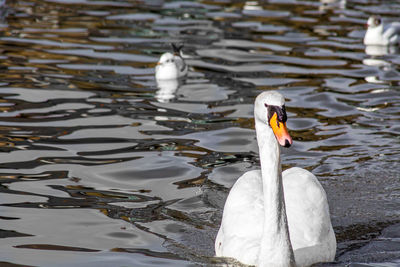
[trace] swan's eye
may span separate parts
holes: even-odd
[[[375,18],[375,25],[380,25],[381,23],[381,19],[379,18]]]
[[[265,104],[266,109],[267,107],[268,113],[268,122],[269,122],[273,115],[276,113],[277,117],[277,122],[285,123],[287,120],[287,116],[286,112],[285,105],[281,106],[282,107],[278,106],[270,105]]]

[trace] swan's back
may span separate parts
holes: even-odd
[[[326,194],[320,183],[314,175],[308,171],[300,168],[295,167],[282,172],[287,217],[289,226],[290,237],[295,256],[296,262],[298,266],[306,266],[318,262],[322,262],[333,261],[336,250],[336,241],[330,219],[329,210]]]

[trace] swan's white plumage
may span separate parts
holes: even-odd
[[[329,210],[325,192],[315,176],[306,170],[295,167],[282,172],[286,210],[288,219],[290,238],[298,266],[307,266],[317,262],[325,262],[334,260],[336,248],[336,241],[330,221]],[[263,230],[263,208],[261,170],[248,171],[240,177],[231,189],[224,208],[223,220],[215,244],[216,256],[222,256],[233,257],[244,263],[251,265],[257,265],[260,240]]]
[[[285,197],[286,210],[288,219],[290,237],[294,252],[297,266],[307,266],[317,262],[322,262],[333,261],[336,251],[336,240],[330,219],[329,208],[325,191],[315,176],[308,171],[300,168],[295,167],[284,171],[282,175]]]
[[[269,133],[264,136],[260,129],[269,131],[267,125],[258,126],[257,120],[265,116],[258,110],[263,109],[263,103],[268,102],[282,105],[272,93],[262,93],[266,95],[264,102],[256,101],[255,110],[257,136],[260,147],[260,157],[262,169],[246,172],[239,178],[231,189],[225,204],[221,225],[215,243],[216,256],[232,257],[246,264],[260,266],[272,266],[274,260],[259,258],[266,253],[260,253],[261,242],[269,242],[262,237],[270,227],[266,223],[272,224],[274,216],[269,217],[265,213],[264,205],[265,205],[263,188],[266,184],[265,179],[262,175],[263,170],[268,170],[263,164],[268,165],[274,162],[280,165],[279,152],[267,154],[263,152],[277,145],[275,139],[268,139]],[[283,212],[286,205],[286,212],[290,238],[289,243],[293,249],[296,266],[308,266],[314,263],[332,261],[336,251],[336,241],[330,220],[329,211],[326,194],[316,177],[310,171],[295,167],[282,172],[282,182],[284,195]],[[276,255],[279,262],[276,266],[294,266],[290,263],[282,263],[281,255]],[[269,244],[273,247],[286,246],[288,244],[278,242],[277,244]],[[269,154],[271,158],[264,158]],[[266,149],[261,145],[267,145]],[[278,207],[283,206],[278,203]]]
[[[260,239],[263,230],[262,218],[263,209],[262,188],[261,176],[259,170],[253,170],[245,173],[239,178],[231,189],[225,204],[222,222],[216,239],[215,246],[216,255],[219,256],[233,257],[246,264],[251,264],[255,265],[258,257]]]

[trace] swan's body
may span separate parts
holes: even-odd
[[[379,17],[375,16],[371,16],[368,20],[367,25],[367,30],[364,39],[364,44],[367,45],[400,45],[400,22],[394,22],[390,24],[384,26],[382,21]]]
[[[299,168],[291,168],[282,173],[280,159],[280,149],[279,145],[290,146],[292,141],[285,127],[286,115],[284,108],[284,99],[279,93],[270,91],[260,94],[257,98],[255,104],[255,119],[257,136],[260,154],[261,170],[255,170],[247,172],[240,177],[232,188],[225,204],[221,226],[218,233],[215,244],[216,255],[234,258],[245,264],[260,266],[308,266],[314,263],[332,261],[336,251],[336,240],[330,220],[329,209],[325,192],[315,176],[306,170]],[[277,123],[277,127],[273,126]]]
[[[177,79],[186,75],[188,71],[188,68],[182,56],[181,48],[174,45],[172,45],[173,49],[174,49],[174,53],[167,52],[161,55],[158,63],[155,69],[155,76],[157,80]]]

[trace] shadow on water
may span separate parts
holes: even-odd
[[[31,266],[180,266],[238,264],[229,260],[213,257],[213,243],[221,218],[222,208],[230,187],[243,172],[260,167],[252,115],[254,97],[263,90],[280,90],[287,98],[288,126],[295,141],[293,148],[283,150],[283,167],[300,166],[315,173],[327,191],[338,247],[335,263],[318,266],[395,266],[400,264],[399,221],[400,126],[399,47],[363,47],[364,23],[370,14],[379,13],[387,22],[398,19],[399,2],[393,1],[201,1],[157,1],[27,0],[23,1],[0,1],[0,192],[1,230],[0,264]],[[160,55],[169,50],[171,42],[185,43],[183,51],[190,67],[188,77],[174,83],[157,83],[154,78],[154,67]]]

